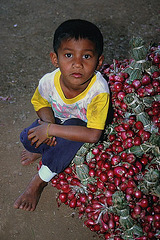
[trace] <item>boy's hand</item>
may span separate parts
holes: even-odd
[[[57,144],[56,139],[57,138],[53,137],[49,139],[48,138],[42,143],[45,143],[50,146],[55,146]]]
[[[50,146],[54,146],[56,145],[56,141],[55,137],[49,138],[47,138],[47,131],[48,123],[42,122],[44,121],[39,121],[39,123],[40,125],[29,130],[28,134],[28,138],[31,142],[32,146],[35,142],[36,144],[36,149],[40,144],[45,143]]]

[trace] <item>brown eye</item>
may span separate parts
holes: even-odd
[[[70,53],[68,53],[64,55],[68,58],[71,58],[72,56],[72,54]]]
[[[86,54],[82,57],[85,59],[90,59],[92,57],[88,54]]]

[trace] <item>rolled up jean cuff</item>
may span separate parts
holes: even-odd
[[[51,171],[47,166],[43,165],[42,165],[38,173],[40,178],[44,181],[47,182],[48,182],[56,175],[58,174],[56,173]]]

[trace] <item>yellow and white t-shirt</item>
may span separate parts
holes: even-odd
[[[35,110],[36,111],[44,107],[52,107],[55,117],[59,118],[63,122],[68,119],[73,118],[78,118],[86,122],[88,128],[93,128],[103,130],[104,128],[109,106],[109,90],[107,82],[103,77],[100,72],[96,72],[86,89],[80,94],[72,99],[68,99],[65,97],[60,85],[60,77],[61,73],[59,69],[56,70],[43,76],[39,83],[39,84],[31,100]]]

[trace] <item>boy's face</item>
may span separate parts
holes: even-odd
[[[99,68],[102,65],[103,61],[103,55],[98,58],[98,54],[95,49],[95,44],[91,41],[87,39],[80,39],[78,40],[72,39],[68,40],[66,40],[62,41],[62,42],[59,49],[58,50],[58,56],[54,53],[50,54],[52,62],[55,66],[60,68],[61,72],[61,81],[69,88],[75,89],[76,90],[85,88],[89,83],[90,80],[93,75],[95,70]]]

